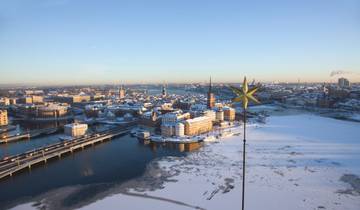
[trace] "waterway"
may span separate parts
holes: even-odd
[[[180,156],[186,154],[178,152],[174,149],[158,148],[152,151],[150,147],[139,143],[137,139],[128,135],[124,135],[111,140],[62,157],[58,160],[49,161],[45,164],[41,164],[19,173],[14,176],[0,181],[0,209],[5,209],[15,205],[20,202],[23,202],[52,190],[68,186],[95,184],[99,183],[104,184],[118,184],[140,176],[145,172],[146,167],[149,162],[158,157],[169,156]],[[33,148],[58,141],[56,134],[51,136],[2,145],[1,146],[0,156],[15,154],[19,152],[23,152]],[[89,193],[94,195],[99,192],[85,192],[89,197]]]

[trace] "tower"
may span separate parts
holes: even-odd
[[[167,92],[166,89],[165,84],[163,84],[162,89],[162,96],[165,97],[167,96]]]
[[[209,88],[207,96],[207,107],[208,109],[212,109],[215,105],[215,97],[213,93],[212,92],[212,85],[211,78],[210,76],[210,81]]]
[[[123,87],[122,85],[119,91],[119,98],[122,99],[125,97],[125,89],[124,91]]]

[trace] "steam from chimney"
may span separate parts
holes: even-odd
[[[331,77],[338,75],[350,74],[354,74],[354,73],[350,71],[336,70],[337,71],[332,71],[330,74]]]

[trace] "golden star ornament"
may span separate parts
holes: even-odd
[[[255,87],[249,90],[248,83],[246,77],[244,77],[244,79],[243,84],[241,89],[233,86],[229,86],[232,90],[237,96],[237,97],[233,99],[233,102],[242,102],[243,108],[246,109],[247,109],[249,101],[256,103],[260,103],[253,95],[258,89],[258,87]]]

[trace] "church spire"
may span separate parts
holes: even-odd
[[[212,86],[211,75],[210,77],[209,90],[208,92],[211,93],[212,91]]]
[[[207,100],[207,105],[208,109],[212,109],[215,105],[215,97],[213,93],[212,92],[212,85],[211,76],[210,79],[209,88],[208,92],[207,97],[208,95]]]

